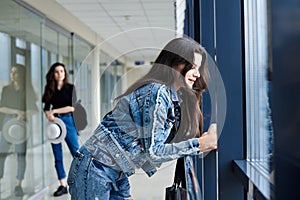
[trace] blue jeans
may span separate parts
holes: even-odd
[[[64,122],[66,126],[67,132],[65,140],[68,147],[73,157],[74,157],[76,153],[79,148],[78,138],[77,131],[74,124],[73,117],[70,115],[66,115],[64,116],[60,116],[59,118]],[[62,143],[57,144],[53,144],[51,143],[55,161],[55,168],[57,173],[58,179],[59,180],[66,178],[66,173],[64,169],[63,160],[63,154],[62,147]]]
[[[123,200],[130,197],[130,187],[128,179],[122,171],[109,167],[101,163],[93,158],[88,150],[83,146],[76,155],[71,165],[68,177],[69,192],[70,192],[72,200],[88,200],[92,199],[107,200]]]

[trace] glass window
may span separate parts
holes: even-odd
[[[23,188],[24,198],[29,198],[39,191],[57,181],[53,160],[51,146],[45,137],[44,130],[46,122],[42,109],[43,106],[41,100],[45,84],[45,76],[51,64],[58,61],[65,63],[69,70],[74,70],[74,63],[80,64],[84,58],[88,55],[90,44],[83,42],[76,42],[76,48],[72,47],[71,37],[66,30],[51,23],[46,19],[30,9],[30,6],[23,7],[23,1],[0,0],[0,53],[1,67],[0,80],[0,176],[1,180],[0,187],[0,199],[15,199],[15,187],[19,182]],[[25,141],[21,143],[7,142],[3,135],[4,130],[3,126],[7,126],[8,117],[15,118],[15,114],[10,114],[4,113],[9,109],[5,108],[13,105],[13,104],[21,109],[26,115]],[[24,89],[20,98],[12,97],[11,93],[2,98],[2,94],[13,88],[12,79],[24,81],[20,88]],[[89,71],[86,70],[86,84],[89,84]],[[71,160],[71,155],[68,154],[66,160],[66,167]],[[74,48],[76,53],[76,60],[71,52]],[[13,78],[11,74],[17,74],[19,78],[15,75]],[[17,66],[17,71],[15,72],[14,66]],[[90,93],[85,99],[89,99]]]
[[[0,54],[1,66],[2,64],[1,69],[4,70],[4,68],[8,68],[8,67],[10,64],[10,51],[11,53],[10,46],[10,37],[8,34],[0,32]],[[3,86],[3,82],[5,82],[9,80],[9,73],[3,73],[3,70],[1,74],[0,72],[0,85],[1,89]]]
[[[26,42],[24,40],[17,38],[16,39],[16,47],[23,49],[26,49]]]
[[[92,121],[90,111],[92,111],[91,99],[90,97],[94,95],[90,88],[92,87],[91,84],[92,77],[91,76],[91,66],[92,66],[91,62],[87,61],[88,57],[92,51],[92,46],[81,39],[79,38],[75,35],[73,38],[73,61],[74,79],[73,81],[76,87],[77,97],[77,99],[80,99],[83,105],[87,111],[88,113],[88,122]],[[87,123],[89,127],[92,123]],[[84,130],[88,130],[87,128]]]
[[[18,64],[25,65],[25,56],[20,54],[16,54],[16,63]]]
[[[23,188],[23,192],[29,195],[41,189],[43,181],[43,172],[41,168],[43,161],[41,156],[42,148],[40,139],[42,135],[41,129],[35,129],[42,126],[40,114],[37,104],[36,94],[40,92],[38,85],[33,84],[31,73],[34,67],[30,64],[32,59],[31,55],[35,53],[30,50],[30,43],[36,42],[37,44],[40,40],[40,34],[41,18],[18,4],[14,1],[8,0],[2,0],[0,3],[0,19],[1,23],[0,30],[0,55],[1,61],[0,88],[1,92],[0,107],[1,108],[0,115],[1,132],[0,137],[0,149],[1,153],[0,160],[1,177],[0,194],[0,199],[8,199],[15,198],[15,186],[20,183]],[[24,124],[23,129],[13,129],[13,124],[11,124],[17,117]],[[19,137],[15,138],[4,137],[3,133],[8,134],[13,134],[17,133]],[[19,112],[18,116],[9,112]],[[42,74],[38,74],[38,83]],[[33,180],[39,180],[37,183]],[[34,143],[32,141],[39,141]]]
[[[254,0],[246,0],[244,5],[245,7],[245,17],[244,15],[245,23],[245,65],[246,87],[246,102],[247,152],[247,160],[261,171],[263,175],[268,176],[268,175],[272,169],[272,164],[270,165],[272,158],[273,135],[271,117],[271,110],[269,104],[271,74],[271,70],[269,62],[268,41],[267,5],[267,1]]]
[[[101,106],[100,110],[101,112],[101,116],[103,116],[112,109],[112,107],[114,103],[114,99],[121,94],[121,86],[122,85],[118,84],[119,76],[122,75],[124,65],[117,60],[115,60],[102,51],[100,51],[100,75],[101,73],[100,80],[100,98]]]

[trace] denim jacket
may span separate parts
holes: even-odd
[[[188,140],[177,143],[165,143],[175,122],[174,105],[176,102],[178,105],[178,97],[175,88],[172,86],[169,87],[159,83],[150,83],[139,88],[128,95],[121,98],[113,110],[107,114],[94,132],[94,134],[84,145],[91,153],[95,159],[104,164],[122,170],[128,177],[135,172],[135,168],[142,168],[150,177],[154,174],[157,168],[164,162],[170,161],[186,155],[196,155],[199,149],[199,142],[197,138],[193,138]]]

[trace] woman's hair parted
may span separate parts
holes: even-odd
[[[203,118],[200,106],[202,99],[202,92],[208,87],[209,75],[207,65],[207,54],[205,50],[201,45],[189,38],[182,37],[180,38],[176,38],[170,41],[162,50],[158,56],[149,72],[143,77],[130,86],[123,94],[115,99],[119,99],[123,96],[127,95],[140,87],[152,82],[157,82],[169,86],[175,83],[180,89],[179,95],[182,100],[181,107],[181,119],[180,126],[173,141],[179,141],[198,136],[202,133],[203,125]],[[191,90],[186,83],[184,77],[187,72],[194,66],[194,53],[200,53],[202,57],[201,65],[199,69],[200,77],[195,82]],[[184,64],[184,68],[178,73],[177,67],[182,64]]]
[[[52,64],[49,70],[46,75],[46,83],[43,96],[42,97],[42,102],[47,103],[51,100],[52,96],[54,93],[57,86],[57,82],[55,79],[55,68],[59,66],[62,66],[64,69],[65,74],[64,85],[69,83],[67,70],[66,69],[64,64],[59,62],[55,62],[57,63]]]

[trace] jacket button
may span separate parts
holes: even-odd
[[[115,157],[118,158],[119,156],[119,154],[116,154]]]

